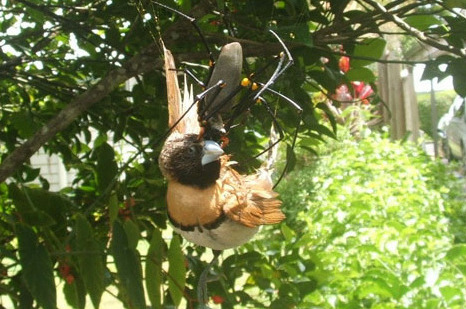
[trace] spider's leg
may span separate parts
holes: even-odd
[[[213,85],[195,96],[196,101],[195,101],[196,103],[202,99],[205,98],[206,95],[212,92],[215,94],[215,93],[220,92],[220,91],[225,84],[223,80],[219,80]]]
[[[301,127],[303,114],[303,109],[295,102],[286,96],[268,87],[267,91],[272,93],[280,97],[281,98],[290,105],[297,111],[298,116],[295,129],[292,137],[291,146],[290,144],[291,150],[294,150],[296,143],[299,131]],[[289,165],[289,161],[287,160],[284,167],[282,172],[276,182],[274,186],[274,188],[278,185],[286,173],[288,169]]]
[[[253,96],[250,102],[246,102],[249,96],[247,96],[239,103],[234,108],[234,112],[225,126],[227,133],[233,125],[234,120],[245,111],[249,109],[270,86],[273,85],[277,78],[281,76],[293,63],[294,61],[289,50],[279,36],[273,31],[269,30],[276,38],[282,47],[283,51],[272,60],[268,62],[265,66],[255,72],[250,74],[248,78],[243,79],[241,83],[243,87],[249,86]],[[272,75],[266,83],[259,83],[260,87],[258,85],[254,80],[259,74],[261,74],[277,60],[279,61]],[[294,106],[300,108],[298,105],[293,102]],[[273,91],[271,92],[276,94],[278,93]],[[288,101],[292,101],[286,98]]]
[[[290,52],[284,43],[281,39],[274,31],[270,30],[269,30],[276,38],[281,45],[284,51],[279,56],[279,62],[274,72],[267,82],[262,86],[256,94],[254,98],[255,99],[256,99],[267,89],[274,83],[276,79],[284,73],[294,62]],[[285,59],[289,59],[286,62],[285,64]]]
[[[290,146],[291,150],[294,150],[296,144],[298,133],[301,127],[302,121],[302,115],[303,109],[295,102],[289,98],[278,92],[270,88],[266,88],[267,91],[277,96],[285,101],[297,111],[298,116],[294,132],[293,133],[291,142]],[[278,144],[278,143],[284,139],[284,133],[282,128],[276,118],[276,116],[272,109],[270,105],[262,96],[257,99],[260,100],[265,108],[272,118],[272,121],[274,126],[278,132],[279,138],[273,142],[265,149],[255,156],[256,158],[262,155]],[[286,161],[285,165],[279,177],[274,185],[274,189],[279,183],[286,174],[289,166],[289,161]]]
[[[195,97],[192,104],[188,107],[184,113],[178,118],[166,132],[153,143],[154,145],[158,145],[161,141],[165,140],[171,132],[183,119],[190,111],[192,108],[198,104],[200,100],[204,98],[207,93],[214,91],[218,91],[218,89],[222,87],[223,83],[224,82],[220,81],[218,83],[209,88],[197,95]]]
[[[177,10],[171,7],[161,3],[154,1],[153,3],[162,7],[179,15],[188,20],[192,25],[195,29],[197,33],[198,33],[207,52],[209,57],[210,62],[209,66],[213,66],[215,62],[211,49],[210,49],[205,37],[202,33],[202,32],[197,23],[196,19]]]
[[[203,82],[198,78],[195,75],[192,71],[186,68],[183,68],[181,71],[187,75],[192,79],[196,82],[195,83],[199,85],[202,89],[206,89],[207,88],[204,82]]]
[[[269,146],[254,157],[255,158],[257,158],[267,152],[281,141],[284,139],[284,135],[282,127],[281,127],[276,118],[276,116],[268,102],[262,97],[258,97],[258,99],[263,105],[271,117],[273,125],[276,129],[278,131],[279,137],[279,138],[272,142]]]

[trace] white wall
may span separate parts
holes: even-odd
[[[58,191],[63,188],[70,185],[74,178],[75,174],[71,171],[66,171],[60,157],[56,155],[50,155],[46,153],[42,148],[38,152],[31,157],[31,165],[35,168],[40,168],[40,172],[41,176],[48,180],[50,184],[50,191]]]

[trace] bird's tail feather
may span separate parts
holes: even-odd
[[[200,125],[198,121],[197,108],[194,99],[192,84],[189,88],[185,74],[184,83],[184,93],[182,99],[179,85],[176,67],[172,53],[167,49],[166,49],[162,41],[162,44],[164,52],[165,64],[165,70],[167,86],[167,94],[169,118],[168,125],[175,132],[186,134],[188,133],[199,134],[200,130]]]

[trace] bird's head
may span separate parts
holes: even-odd
[[[220,158],[224,152],[217,142],[207,140],[199,139],[198,135],[194,134],[187,134],[172,138],[167,140],[161,152],[159,159],[159,165],[164,176],[170,180],[176,181],[183,184],[205,188],[214,184],[219,177],[220,173]]]

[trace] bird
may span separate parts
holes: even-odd
[[[166,200],[168,217],[174,230],[187,240],[197,245],[214,249],[214,258],[202,274],[198,288],[198,296],[200,303],[205,302],[206,286],[205,280],[210,266],[222,250],[238,247],[249,241],[258,231],[261,225],[276,224],[284,220],[285,216],[281,209],[282,203],[274,189],[269,166],[265,166],[250,174],[241,174],[234,168],[237,164],[232,158],[232,154],[226,154],[218,141],[206,138],[207,134],[202,127],[203,121],[194,107],[201,98],[195,99],[185,82],[184,98],[181,97],[172,53],[163,46],[165,61],[165,71],[167,82],[167,90],[170,132],[162,147],[158,160],[160,169],[167,182]],[[222,118],[215,115],[216,119]]]

